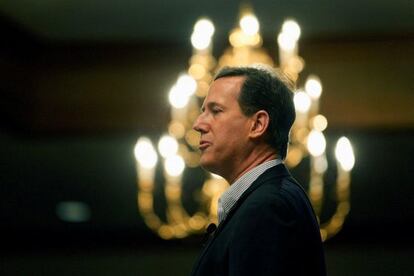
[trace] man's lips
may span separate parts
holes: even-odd
[[[201,140],[199,144],[199,148],[202,152],[204,150],[211,145],[211,143],[207,141]]]

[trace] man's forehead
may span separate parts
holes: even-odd
[[[213,81],[210,87],[207,95],[206,100],[213,99],[220,99],[224,100],[233,99],[237,99],[244,81],[244,76],[232,76],[230,77],[223,77]]]
[[[211,85],[210,86],[210,90],[213,86],[217,86],[219,85],[221,86],[225,86],[229,88],[232,87],[237,87],[241,88],[242,85],[246,77],[244,76],[224,76],[226,77],[221,77],[213,81]]]
[[[229,76],[227,77],[223,77],[213,81],[210,87],[206,98],[205,98],[201,109],[203,110],[207,107],[219,106],[224,107],[230,106],[236,103],[238,99],[239,93],[245,78],[244,76]]]

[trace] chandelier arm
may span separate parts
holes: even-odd
[[[172,224],[164,222],[155,212],[153,207],[154,199],[153,195],[154,185],[155,173],[154,169],[147,169],[140,166],[138,162],[136,162],[137,176],[138,191],[137,194],[137,203],[140,213],[143,217],[145,224],[152,230],[160,235],[164,239],[170,239],[175,237]]]
[[[176,83],[172,88],[169,95],[171,106],[171,120],[168,129],[170,135],[180,142],[177,154],[184,159],[185,166],[192,168],[199,167],[198,134],[192,129],[192,123],[199,114],[199,106],[202,99],[207,95],[210,84],[217,69],[226,66],[247,66],[259,62],[276,68],[275,62],[262,46],[263,40],[256,25],[248,26],[244,23],[232,30],[229,35],[230,47],[216,60],[212,54],[212,36],[214,32],[214,25],[207,19],[202,19],[195,24],[191,40],[193,47],[193,53],[190,59],[187,74],[181,74]],[[307,79],[304,91],[295,91],[298,101],[296,121],[292,128],[292,139],[286,165],[291,168],[296,167],[310,155],[310,163],[309,196],[320,224],[321,233],[323,240],[333,236],[341,229],[350,208],[349,196],[350,176],[349,171],[345,171],[337,164],[338,172],[336,182],[336,209],[327,222],[321,223],[319,218],[322,213],[322,206],[324,202],[324,177],[327,167],[326,155],[323,148],[323,153],[319,152],[321,142],[324,138],[322,132],[326,127],[327,122],[322,115],[318,114],[321,85],[317,77]],[[190,234],[200,232],[208,223],[217,221],[217,210],[218,200],[222,192],[227,188],[228,184],[224,179],[217,178],[213,175],[208,175],[205,179],[201,189],[201,203],[196,213],[190,216],[184,207],[181,196],[182,192],[182,172],[177,176],[171,176],[164,171],[165,181],[164,190],[167,203],[166,214],[167,221],[162,221],[154,211],[153,202],[154,173],[153,169],[140,168],[137,163],[137,172],[139,172],[137,203],[144,220],[148,227],[165,239],[185,237]],[[294,88],[305,65],[304,59],[298,55],[298,41],[300,34],[300,28],[297,23],[291,20],[286,20],[277,38],[279,53],[279,68],[292,83]],[[313,142],[316,151],[312,152],[309,147],[310,134],[316,131],[318,140]]]
[[[316,215],[317,215],[319,222],[322,209],[323,202],[324,188],[324,182],[323,178],[324,178],[325,171],[317,170],[316,165],[316,158],[312,155],[310,155],[310,174],[309,191],[309,195]]]
[[[320,226],[322,239],[324,240],[328,239],[338,233],[342,228],[344,222],[350,210],[350,184],[351,180],[350,173],[351,172],[343,170],[337,161],[337,167],[336,192],[336,196],[337,204],[335,212],[329,220]]]

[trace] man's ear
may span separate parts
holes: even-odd
[[[270,122],[270,118],[268,113],[267,112],[263,110],[259,110],[251,117],[252,119],[252,124],[250,130],[249,136],[252,138],[258,138],[265,135],[265,131],[266,132]]]

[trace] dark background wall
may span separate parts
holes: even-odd
[[[148,34],[137,27],[137,37],[96,39],[88,39],[80,35],[76,39],[38,30],[47,19],[30,24],[29,11],[22,17],[22,9],[12,10],[9,2],[1,7],[4,14],[0,21],[0,30],[3,41],[0,46],[0,193],[1,244],[0,271],[2,275],[187,275],[198,252],[200,236],[177,241],[164,241],[148,230],[138,212],[136,204],[136,178],[133,150],[136,139],[142,135],[149,135],[156,141],[166,130],[169,119],[168,91],[180,72],[185,71],[191,52],[187,34],[178,39],[169,27],[163,40],[162,35],[145,39]],[[412,67],[414,60],[414,37],[410,28],[414,23],[403,16],[397,32],[384,27],[393,14],[392,10],[382,23],[384,32],[370,30],[370,24],[351,25],[352,13],[343,16],[344,23],[329,31],[320,31],[321,26],[304,17],[305,28],[312,33],[300,41],[300,52],[306,63],[305,75],[315,73],[321,78],[324,89],[321,100],[321,111],[328,119],[328,155],[332,157],[334,142],[340,135],[348,135],[354,146],[357,161],[352,174],[351,211],[341,232],[325,244],[330,275],[412,275],[414,271],[410,264],[414,256],[412,232],[414,213],[411,203],[414,196],[413,179],[414,127]],[[56,213],[56,205],[63,201],[79,201],[88,204],[91,214],[90,220],[79,223],[61,221]],[[219,56],[227,45],[224,28],[214,46],[214,55]],[[271,54],[277,52],[269,30],[265,31],[265,46]],[[306,184],[305,172],[298,168],[293,173]],[[177,22],[190,30],[193,19],[190,15],[186,22]],[[85,29],[98,30],[84,22]],[[156,9],[150,7],[147,11],[159,14]],[[331,166],[328,178],[336,168]],[[228,18],[222,25],[231,25]],[[294,11],[289,5],[285,11]],[[155,33],[160,29],[154,24]],[[57,24],[68,21],[60,19]],[[205,7],[208,12],[215,9]]]

